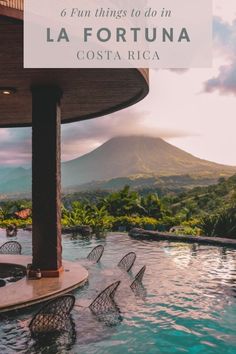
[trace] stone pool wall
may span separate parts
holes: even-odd
[[[154,231],[150,231],[139,228],[135,228],[131,230],[130,229],[129,236],[130,236],[137,239],[154,240],[166,240],[176,242],[180,242],[195,243],[212,245],[229,247],[234,248],[236,248],[236,239],[231,239],[215,237],[200,236],[180,235],[176,235],[171,233],[167,233]]]

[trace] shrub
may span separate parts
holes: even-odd
[[[104,233],[112,228],[112,222],[113,218],[109,215],[104,205],[99,208],[95,205],[89,205],[83,204],[79,202],[73,202],[70,210],[63,207],[62,210],[62,227],[68,227],[82,225],[87,225],[92,227],[93,233],[97,235]]]
[[[181,228],[178,232],[178,228],[174,233],[176,235],[196,236],[200,236],[202,231],[201,230],[201,229],[197,227],[185,226],[181,225]]]
[[[231,207],[233,208],[226,208],[219,211],[218,213],[204,217],[201,221],[200,227],[202,228],[204,234],[208,236],[236,238],[236,207]]]
[[[157,228],[158,222],[155,218],[148,217],[132,216],[122,216],[118,217],[114,217],[113,222],[112,229],[113,231],[117,231],[120,227],[125,227],[128,232],[132,228],[136,227],[155,230]]]
[[[12,219],[8,219],[2,220],[0,222],[0,227],[2,228],[6,228],[11,225],[14,224],[18,227],[16,228],[25,228],[27,226],[32,224],[32,220],[33,219],[29,218],[25,220],[19,219],[10,218]]]
[[[179,217],[175,216],[165,216],[160,220],[158,220],[157,226],[157,230],[160,231],[169,231],[170,228],[174,226],[180,225],[181,221]]]

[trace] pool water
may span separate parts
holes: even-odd
[[[26,274],[26,268],[20,265],[0,263],[0,286],[4,284],[5,282],[5,286],[9,285],[23,278]]]
[[[132,239],[126,234],[110,234],[105,238],[73,238],[69,235],[63,235],[63,258],[70,260],[80,260],[89,270],[89,282],[82,288],[76,291],[76,306],[72,313],[74,328],[73,336],[65,335],[55,339],[49,338],[40,343],[31,339],[28,329],[28,321],[37,310],[38,306],[9,315],[1,315],[0,320],[0,353],[42,353],[53,354],[59,353],[88,354],[92,353],[107,354],[143,353],[152,354],[179,353],[230,354],[236,353],[236,250],[204,245],[148,241],[140,241]],[[116,326],[108,326],[104,323],[98,321],[86,306],[91,302],[100,291],[115,280],[121,280],[115,299],[120,309],[120,320]],[[130,275],[123,273],[116,265],[123,255],[130,251],[134,251],[137,255],[137,259]],[[90,250],[99,243],[105,245],[105,251],[100,263],[96,265],[89,264],[85,259]],[[143,281],[143,290],[135,294],[131,290],[129,286],[134,276],[143,265],[147,266]],[[31,233],[20,231],[16,239],[22,244],[23,254],[31,254]],[[5,233],[0,231],[0,244],[6,241]]]

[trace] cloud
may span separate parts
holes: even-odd
[[[221,66],[219,70],[219,74],[206,82],[205,85],[205,92],[212,92],[216,90],[223,94],[236,94],[236,62],[233,63],[229,65]]]
[[[139,110],[135,107],[134,107],[103,117],[75,123],[62,125],[62,160],[69,160],[77,157],[89,152],[96,148],[109,139],[115,136],[134,135],[139,135],[158,136],[166,139],[190,135],[181,130],[161,129],[156,128],[146,119],[151,116],[149,111]],[[9,129],[0,129],[0,166],[12,165],[19,166],[30,164],[32,155],[31,132],[31,128],[11,128]]]
[[[160,129],[154,127],[146,120],[150,115],[150,111],[141,111],[134,107],[103,117],[81,122],[75,123],[68,125],[64,125],[62,129],[62,159],[66,160],[80,156],[92,150],[111,138],[116,136],[133,135],[143,135],[161,137],[166,139],[176,137],[185,136],[190,135],[185,132],[180,130]]]
[[[75,123],[62,125],[62,160],[69,160],[75,158],[91,151],[96,148],[109,139],[115,136],[134,135],[139,135],[158,136],[167,139],[189,135],[180,130],[161,129],[155,128],[149,123],[145,119],[150,116],[150,111],[141,111],[134,107],[103,117]],[[19,166],[31,164],[32,153],[31,132],[31,128],[13,128],[5,129],[0,129],[0,166],[12,165]]]
[[[222,94],[236,94],[236,20],[233,21],[232,24],[225,22],[220,18],[216,17],[213,24],[214,42],[215,50],[218,55],[225,58],[228,63],[220,67],[217,75],[208,80],[204,84],[204,91],[207,92],[219,91]]]

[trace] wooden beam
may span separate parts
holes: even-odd
[[[60,101],[62,94],[61,90],[57,87],[53,86],[38,86],[32,88],[32,200],[33,208],[32,212],[33,222],[33,268],[40,268],[43,276],[58,276],[61,270],[62,264],[61,225],[61,138],[60,134],[61,126],[61,114]]]

